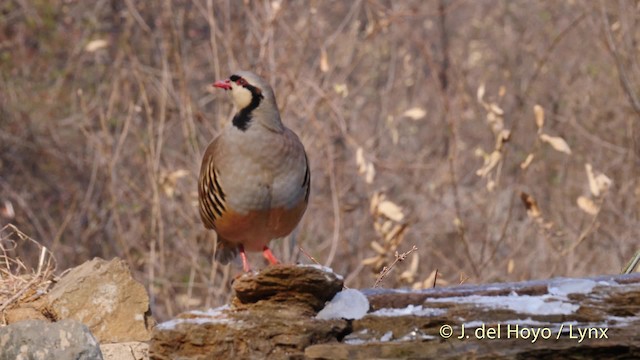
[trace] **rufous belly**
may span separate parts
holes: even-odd
[[[265,246],[273,239],[283,237],[291,233],[298,223],[303,215],[307,205],[303,198],[297,205],[289,209],[281,208],[274,208],[265,210],[251,211],[244,213],[240,213],[229,209],[215,223],[215,232],[229,244],[239,244],[243,245],[246,251],[262,251]]]

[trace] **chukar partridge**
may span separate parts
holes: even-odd
[[[297,135],[282,123],[273,90],[265,80],[252,72],[238,71],[227,80],[214,82],[214,87],[229,91],[238,110],[231,123],[208,146],[203,157],[199,179],[199,210],[201,218],[206,228],[216,230],[217,236],[216,260],[225,264],[240,254],[245,272],[251,271],[244,251],[261,251],[270,264],[277,264],[277,260],[268,247],[270,240],[290,234],[299,222],[307,206],[310,187],[310,173],[305,150]]]

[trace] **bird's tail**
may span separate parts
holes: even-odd
[[[239,252],[238,246],[231,245],[222,241],[218,240],[215,253],[215,257],[216,261],[217,261],[223,265],[227,264],[236,258]]]

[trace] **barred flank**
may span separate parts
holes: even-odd
[[[199,184],[200,186],[200,212],[203,218],[209,225],[213,226],[215,221],[222,216],[223,212],[226,210],[225,203],[225,195],[220,185],[217,172],[212,163],[210,162],[207,167],[207,171],[204,172]]]

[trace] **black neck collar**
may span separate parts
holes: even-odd
[[[235,127],[242,131],[246,131],[251,124],[252,116],[252,112],[257,108],[264,97],[259,89],[249,84],[243,86],[250,91],[252,95],[251,102],[245,107],[240,110],[233,118],[232,122]]]

